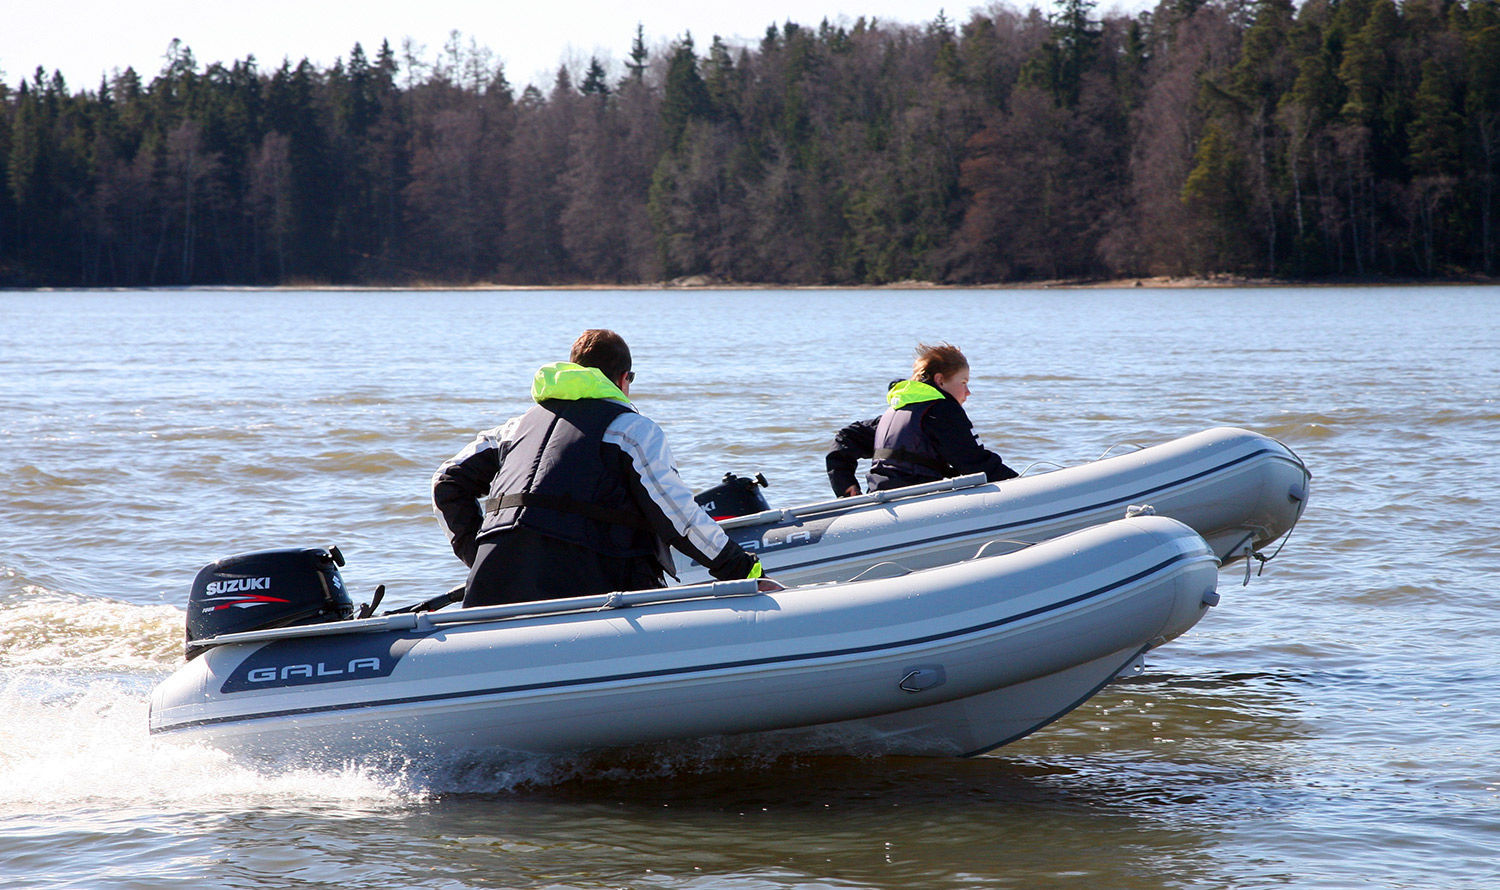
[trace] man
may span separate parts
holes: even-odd
[[[627,395],[634,376],[628,344],[612,330],[587,330],[574,342],[569,360],[541,367],[532,382],[533,409],[485,433],[439,468],[433,478],[433,506],[456,554],[471,568],[463,603],[467,607],[659,587],[672,568],[669,545],[705,566],[717,580],[761,577],[759,559],[745,552],[698,506],[677,471],[661,429],[633,408]],[[781,587],[763,579],[762,590]]]

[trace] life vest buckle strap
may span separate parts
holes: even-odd
[[[496,501],[495,509],[500,510],[527,507],[537,507],[579,515],[604,523],[651,531],[651,526],[643,516],[611,509],[569,497],[534,492],[507,493]]]

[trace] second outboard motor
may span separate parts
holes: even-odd
[[[769,510],[769,505],[760,489],[768,487],[768,483],[763,475],[758,473],[754,478],[736,476],[732,473],[726,473],[720,484],[696,495],[694,500],[708,512],[713,519],[717,520]]]
[[[193,583],[187,607],[186,630],[186,656],[190,660],[203,650],[195,642],[224,634],[353,618],[354,607],[337,568],[345,563],[337,547],[324,548],[300,548],[261,551],[224,558],[202,568]]]

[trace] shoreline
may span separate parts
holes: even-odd
[[[0,287],[0,293],[93,292],[123,292],[156,291],[164,292],[225,291],[262,292],[303,291],[315,292],[438,291],[462,292],[591,291],[763,291],[970,290],[1215,289],[1363,287],[1367,288],[1398,287],[1500,286],[1500,278],[1480,276],[1430,279],[1281,279],[1218,275],[1198,276],[1152,276],[1099,279],[1060,279],[1019,282],[956,284],[911,280],[879,284],[843,285],[805,285],[723,281],[706,276],[691,276],[665,281],[630,284],[508,284],[488,282],[465,284],[425,283],[389,284],[331,284],[310,282],[269,285],[58,286]]]

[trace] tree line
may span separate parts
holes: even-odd
[[[197,284],[641,283],[704,275],[712,281],[796,284],[962,283],[1217,273],[1286,278],[1444,277],[1494,274],[1500,133],[1500,0],[1168,0],[1141,14],[1096,16],[1094,0],[1062,0],[1050,11],[993,6],[961,22],[771,25],[756,46],[700,45],[688,34],[653,52],[638,29],[627,58],[560,68],[549,90],[512,87],[493,53],[456,33],[433,58],[411,44],[369,55],[359,46],[324,70],[304,60],[263,71],[254,59],[200,66],[188,47],[173,42],[161,70],[148,81],[129,68],[79,92],[41,69],[14,87],[0,85],[0,286],[163,286]]]

